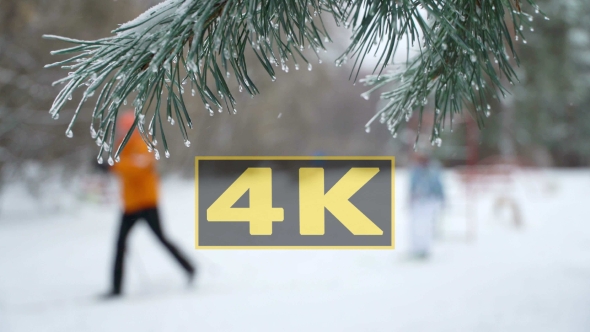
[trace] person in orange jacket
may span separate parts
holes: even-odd
[[[122,189],[123,212],[116,247],[116,256],[114,266],[112,290],[105,297],[115,297],[120,295],[123,275],[125,254],[128,234],[138,219],[145,220],[158,239],[168,250],[186,272],[188,276],[189,283],[193,281],[196,269],[189,261],[166,237],[163,233],[158,210],[158,178],[155,159],[149,151],[139,132],[135,130],[120,154],[120,161],[112,166],[112,171],[119,177]],[[117,129],[118,141],[121,142],[135,121],[135,114],[130,111],[123,114],[117,122]]]

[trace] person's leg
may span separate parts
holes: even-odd
[[[435,223],[437,215],[437,205],[436,201],[432,200],[426,200],[422,205],[421,211],[422,215],[421,228],[421,242],[422,250],[426,256],[429,256],[432,250],[432,243],[434,239],[434,231]]]
[[[163,233],[159,215],[159,212],[157,208],[145,209],[147,210],[142,211],[142,216],[146,221],[156,236],[160,241],[169,251],[179,263],[187,272],[191,279],[195,272],[194,266],[190,263],[186,257],[181,254],[177,247],[172,244],[166,237]]]
[[[124,214],[121,221],[119,233],[116,246],[116,255],[114,267],[113,278],[113,283],[112,287],[111,294],[117,295],[121,293],[121,287],[123,275],[124,263],[124,259],[126,248],[127,238],[130,231],[134,224],[138,218],[136,214]]]
[[[427,215],[425,209],[425,205],[423,201],[419,201],[414,203],[411,210],[410,231],[410,249],[413,256],[420,257],[425,257],[427,254],[427,245],[425,237],[426,228],[428,223],[427,219]]]
[[[408,225],[409,235],[409,250],[412,255],[417,255],[419,250],[419,224],[420,212],[419,205],[416,201],[410,208],[410,217]]]
[[[424,234],[423,232],[424,240],[424,249],[427,255],[430,255],[432,248],[432,243],[434,239],[434,231],[436,219],[438,215],[437,204],[436,200],[430,200],[424,203],[424,212],[425,216],[424,221]]]

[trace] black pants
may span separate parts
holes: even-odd
[[[136,221],[140,219],[144,219],[159,240],[168,250],[183,268],[190,274],[194,273],[194,268],[191,264],[168,239],[164,236],[160,222],[159,214],[157,208],[151,208],[128,214],[123,214],[121,222],[120,229],[117,241],[116,252],[116,257],[114,266],[113,285],[113,292],[117,294],[121,292],[121,286],[123,275],[124,260],[127,240],[129,233]]]

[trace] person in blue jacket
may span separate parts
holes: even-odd
[[[411,220],[410,221],[410,251],[412,255],[417,258],[426,258],[430,255],[432,243],[434,236],[434,224],[437,216],[440,214],[445,201],[445,196],[443,186],[441,179],[441,168],[439,163],[425,154],[417,153],[415,156],[415,161],[410,171],[410,190],[409,203]]]

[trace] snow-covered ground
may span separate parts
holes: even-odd
[[[476,201],[471,225],[477,227],[476,238],[472,242],[465,241],[467,205],[457,174],[449,171],[444,175],[451,201],[442,219],[442,235],[429,262],[405,260],[407,211],[405,205],[406,173],[398,170],[396,197],[397,250],[391,251],[197,251],[193,249],[193,182],[169,178],[163,185],[162,210],[167,232],[199,264],[200,278],[193,288],[187,290],[182,272],[169,258],[142,223],[132,233],[125,283],[127,298],[110,302],[98,302],[94,298],[108,288],[118,213],[117,204],[78,203],[73,195],[56,187],[47,191],[42,207],[17,185],[9,186],[2,194],[0,212],[0,332],[36,331],[74,332],[91,331],[295,331],[519,331],[590,331],[590,171],[545,171],[520,174],[514,186],[490,188],[487,194],[471,195]],[[512,227],[508,210],[494,212],[493,207],[501,191],[516,199],[521,209],[524,226],[520,229]]]

